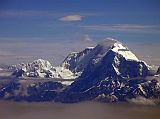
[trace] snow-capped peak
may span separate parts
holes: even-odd
[[[109,75],[113,77],[118,76],[129,78],[130,77],[142,76],[147,75],[148,69],[149,71],[149,67],[145,62],[138,60],[138,59],[131,51],[120,42],[116,40],[111,38],[108,38],[106,39],[98,44],[98,45],[87,55],[91,57],[89,62],[81,76],[85,78],[88,74],[92,74],[95,70],[98,71],[97,69],[100,68],[104,67],[102,72],[107,72],[102,75]],[[98,73],[96,74],[100,74],[102,73]]]
[[[138,61],[138,58],[126,47],[120,42],[118,40],[111,38],[106,38],[104,41],[100,42],[97,46],[97,48],[101,48],[99,49],[101,53],[101,54],[106,53],[107,53],[107,51],[111,50],[121,55],[125,58],[129,60],[134,60]]]
[[[125,58],[129,60],[134,60],[138,61],[138,59],[128,48],[123,46],[119,41],[119,43],[115,42],[117,43],[114,43],[114,47],[112,48],[112,52],[113,51],[121,55]]]
[[[39,60],[35,60],[31,63],[25,63],[27,64],[23,63],[19,64],[11,67],[13,67],[13,69],[16,69],[14,73],[12,74],[14,74],[18,77],[20,76],[35,77],[48,77],[46,76],[50,74],[49,73],[52,68],[52,66],[49,61],[41,59],[37,59]]]
[[[120,75],[122,71],[119,71],[123,68],[121,68],[116,67],[123,63],[124,62],[120,61],[122,58],[126,60],[124,61],[132,61],[137,62],[137,64],[143,63],[142,64],[146,65],[146,67],[149,67],[145,62],[138,60],[138,58],[125,46],[120,42],[112,38],[106,38],[106,39],[99,43],[95,47],[87,48],[84,50],[83,51],[69,54],[62,64],[61,66],[65,68],[70,70],[72,72],[79,75],[83,74],[84,69],[86,73],[94,71],[94,69],[100,65],[101,65],[104,59],[107,60],[104,62],[110,62],[111,65],[113,65],[113,67],[116,72],[116,73]],[[124,68],[126,67],[122,67]],[[140,66],[141,68],[141,65]]]
[[[41,59],[40,59],[33,61],[33,63],[32,64],[45,69],[51,69],[52,67],[51,63],[49,61]]]
[[[109,38],[110,39],[105,40],[97,45],[94,49],[91,50],[87,56],[89,56],[89,60],[80,77],[76,81],[71,84],[71,86],[70,90],[73,91],[82,91],[82,92],[87,89],[89,89],[97,84],[97,83],[106,79],[110,79],[112,82],[112,79],[116,80],[121,79],[127,79],[131,78],[144,77],[149,75],[149,69],[148,65],[144,62],[139,60],[138,59],[130,50],[121,43],[116,40]]]
[[[47,61],[42,59],[40,59],[36,60],[31,63],[23,64],[17,66],[18,72],[16,74],[24,76],[39,77],[45,77],[60,78],[71,79],[81,76],[88,76],[88,74],[92,74],[97,68],[104,67],[104,75],[110,75],[109,72],[116,75],[120,75],[124,77],[132,77],[137,76],[146,75],[148,70],[149,70],[148,66],[145,62],[141,61],[139,61],[137,57],[126,47],[123,44],[116,40],[111,38],[108,38],[101,42],[95,47],[88,47],[82,51],[78,52],[70,53],[63,62],[60,66],[54,67]]]

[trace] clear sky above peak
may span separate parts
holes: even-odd
[[[79,40],[83,40],[86,35],[90,38],[96,40],[102,40],[107,37],[112,37],[117,39],[124,40],[130,42],[134,40],[138,41],[136,42],[143,41],[150,42],[150,40],[160,42],[160,0],[0,0],[0,41],[35,41],[54,41]]]

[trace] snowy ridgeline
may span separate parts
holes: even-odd
[[[92,100],[108,102],[127,101],[136,101],[133,99],[137,98],[142,97],[148,100],[153,99],[160,99],[160,86],[159,79],[160,67],[157,72],[158,73],[153,72],[151,67],[147,65],[144,61],[140,61],[128,48],[121,43],[113,39],[106,39],[95,47],[89,47],[80,52],[76,52],[69,54],[60,66],[54,67],[47,61],[42,59],[35,60],[31,63],[14,65],[8,68],[13,71],[12,75],[18,77],[22,77],[17,80],[6,83],[0,84],[0,97],[3,99],[24,100],[31,101],[44,101],[71,102],[76,102],[88,100]],[[47,77],[49,79],[57,78],[65,81],[47,81]],[[20,80],[23,79],[37,79],[44,78],[46,81],[36,80]],[[68,80],[72,79],[69,84],[66,80],[70,81]],[[149,79],[145,78],[151,76]],[[66,83],[68,85],[62,85]]]
[[[23,77],[39,77],[44,78],[42,77],[48,78],[46,77],[53,78],[54,78],[74,79],[84,74],[83,72],[89,71],[90,73],[96,69],[99,65],[104,65],[104,59],[106,60],[105,62],[107,62],[113,66],[109,67],[105,67],[114,70],[112,73],[116,73],[116,75],[118,75],[129,78],[132,77],[149,75],[147,74],[148,72],[150,67],[144,62],[139,60],[138,59],[130,50],[121,43],[113,39],[107,39],[100,43],[95,47],[89,47],[84,50],[80,52],[74,52],[68,55],[61,65],[56,67],[53,67],[48,61],[41,59],[36,60],[31,63],[24,64],[24,63],[16,65],[11,66],[10,68],[14,71],[13,75],[15,75],[18,77],[22,76]]]
[[[45,78],[57,78],[70,79],[75,78],[76,75],[74,74],[69,70],[63,67],[54,67],[49,63],[51,62],[41,59],[37,59],[39,60],[36,60],[31,63],[23,64],[13,65],[9,68],[14,71],[12,75],[16,75],[16,77],[28,77]]]

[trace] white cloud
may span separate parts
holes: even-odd
[[[107,24],[104,24],[100,25],[94,25],[80,26],[81,27],[87,29],[94,30],[105,31],[120,32],[148,32],[146,33],[152,32],[156,33],[158,32],[159,34],[160,30],[160,26],[152,25],[148,25],[132,24],[113,24],[109,25]]]
[[[83,17],[80,15],[67,15],[69,16],[64,16],[59,19],[61,21],[78,21],[82,20]]]

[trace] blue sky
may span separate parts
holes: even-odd
[[[129,42],[135,41],[150,42],[156,41],[160,43],[160,0],[0,0],[0,41],[6,42],[15,41],[47,41],[45,40],[53,41],[80,40],[84,38],[86,40],[90,39],[99,40],[103,39],[107,37],[111,37]]]

